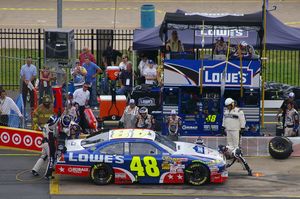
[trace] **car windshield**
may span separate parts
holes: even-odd
[[[81,141],[81,145],[84,147],[88,147],[96,144],[100,142],[102,142],[108,140],[109,136],[109,134],[110,133],[107,132],[103,133],[87,138]]]
[[[165,146],[166,146],[174,151],[176,151],[176,143],[166,137],[161,135],[157,133],[155,137],[155,141]]]

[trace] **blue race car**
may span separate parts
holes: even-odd
[[[64,175],[89,176],[95,184],[102,185],[113,183],[117,184],[148,183],[154,184],[159,183],[173,184],[186,183],[194,185],[201,185],[208,182],[217,183],[224,183],[228,177],[228,173],[226,169],[226,160],[224,156],[217,151],[201,145],[184,142],[174,142],[159,134],[147,129],[117,129],[85,139],[70,140],[66,141],[66,145],[67,149],[58,160],[55,169],[56,174]]]

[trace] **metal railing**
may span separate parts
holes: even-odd
[[[3,85],[7,89],[19,89],[20,73],[21,66],[25,64],[26,57],[31,56],[33,60],[33,64],[36,65],[38,69],[43,68],[44,64],[44,29],[0,29],[0,85]],[[133,39],[133,30],[123,30],[79,29],[75,31],[75,45],[77,56],[83,47],[89,47],[95,56],[98,65],[102,65],[102,54],[108,45],[114,46],[113,48],[127,54],[127,50],[131,47]]]
[[[33,59],[33,63],[39,68],[42,68],[44,63],[44,29],[0,29],[0,85],[4,85],[8,89],[17,89],[19,86],[19,76],[21,65],[25,64],[25,58],[30,55]],[[112,45],[114,49],[121,51],[123,53],[129,53],[133,40],[133,30],[114,30],[92,29],[77,29],[75,32],[75,46],[77,55],[84,46],[90,47],[92,52],[95,56],[98,65],[101,65],[102,57],[103,52],[108,45]],[[262,70],[266,81],[272,81],[281,83],[285,83],[296,86],[300,86],[300,50],[267,50],[268,63],[266,69]]]

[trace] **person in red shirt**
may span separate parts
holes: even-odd
[[[94,55],[91,53],[89,48],[88,47],[84,47],[82,51],[82,53],[80,53],[79,57],[80,63],[80,65],[81,67],[84,63],[86,57],[88,57],[91,62],[96,63],[96,61]]]

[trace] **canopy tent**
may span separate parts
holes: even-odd
[[[215,41],[216,37],[223,36],[225,40],[230,35],[233,43],[237,43],[242,40],[256,47],[260,44],[258,43],[259,33],[262,37],[262,12],[258,12],[250,14],[240,15],[236,15],[204,16],[198,13],[186,13],[182,12],[170,13],[166,13],[164,21],[162,25],[149,29],[138,29],[134,31],[134,35],[133,46],[134,50],[153,50],[158,49],[163,46],[162,35],[168,29],[178,29],[178,34],[180,39],[186,48],[193,47],[201,47],[202,33],[201,27],[202,21],[204,21],[205,27],[204,35],[205,35],[205,47],[211,47]],[[298,28],[290,27],[284,24],[275,17],[269,12],[267,12],[267,49],[289,49],[291,50],[300,49],[300,29]],[[168,35],[170,36],[172,30],[168,30]],[[183,23],[187,27],[181,26]],[[226,25],[227,29],[222,26]],[[210,29],[212,26],[213,30]]]

